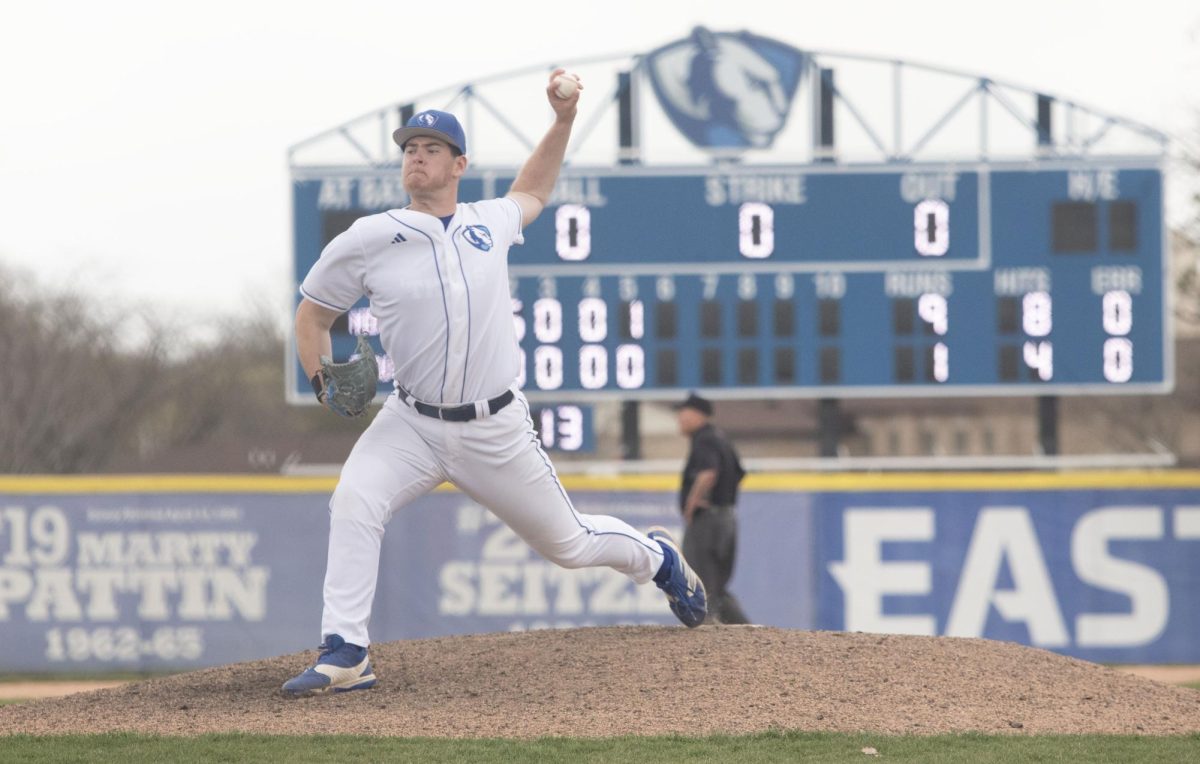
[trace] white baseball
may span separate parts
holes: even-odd
[[[555,87],[554,91],[557,96],[562,99],[568,99],[575,94],[579,87],[579,81],[575,75],[567,74],[557,76],[554,80]]]

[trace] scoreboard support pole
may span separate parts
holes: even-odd
[[[628,400],[621,403],[621,454],[623,460],[641,460],[640,419],[640,413],[639,402],[635,400]]]
[[[618,162],[623,165],[640,164],[640,138],[636,107],[635,79],[630,71],[620,71],[618,75],[617,100],[618,128]],[[621,404],[621,455],[623,460],[640,460],[642,455],[641,447],[640,416],[639,402],[635,400],[624,400]]]
[[[617,102],[618,106],[618,162],[623,165],[640,164],[640,134],[637,114],[634,107],[637,102],[635,90],[635,80],[629,71],[618,72]]]
[[[831,163],[836,161],[834,119],[834,101],[835,97],[834,70],[829,68],[817,68],[817,86],[814,90],[813,116],[814,132],[814,158],[817,163]]]
[[[1059,455],[1058,428],[1058,398],[1054,396],[1042,396],[1038,399],[1038,430],[1039,444],[1042,455],[1049,456]]]
[[[1058,429],[1058,398],[1054,396],[1039,396],[1038,401],[1038,437],[1041,454],[1045,456],[1056,456],[1059,452]],[[1036,94],[1036,124],[1037,146],[1039,153],[1046,153],[1053,149],[1053,133],[1052,114],[1053,98],[1043,94]]]
[[[820,456],[824,458],[833,458],[838,456],[841,433],[841,416],[839,403],[837,399],[822,398],[818,402],[818,424]]]
[[[834,70],[819,67],[816,73],[818,82],[814,92],[814,124],[818,127],[814,131],[815,144],[814,155],[817,163],[831,163],[835,161],[834,100],[835,93],[834,82]],[[838,456],[841,434],[841,418],[839,400],[830,398],[818,399],[818,423],[819,455],[823,458],[834,458]]]

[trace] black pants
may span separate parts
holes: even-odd
[[[686,529],[683,542],[683,555],[704,584],[708,601],[709,619],[728,624],[745,624],[750,623],[736,598],[727,589],[734,568],[737,537],[736,520],[733,507],[723,508],[698,508]]]

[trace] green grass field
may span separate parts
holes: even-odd
[[[0,739],[0,762],[115,762],[133,764],[167,761],[210,762],[327,762],[332,761],[507,762],[690,762],[713,761],[753,764],[760,762],[874,761],[951,762],[1192,762],[1200,760],[1200,735],[1174,737],[966,735],[922,737],[821,733],[769,733],[750,736],[693,738],[672,737],[587,740],[550,738],[531,741],[369,738],[336,736],[310,737],[212,735],[193,738],[152,737],[124,734],[89,736],[38,737],[20,736]],[[874,748],[879,756],[864,755],[863,748]]]

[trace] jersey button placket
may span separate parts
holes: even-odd
[[[447,403],[462,403],[464,391],[470,324],[468,293],[463,271],[455,245],[450,236],[446,236],[442,250],[445,255],[444,273],[447,274],[447,302],[449,314],[449,344],[447,364],[447,383],[444,393]]]

